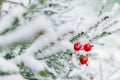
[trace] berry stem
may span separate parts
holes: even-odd
[[[87,62],[86,65],[87,66],[88,66]]]

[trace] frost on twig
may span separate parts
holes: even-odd
[[[0,79],[16,79],[16,75],[17,76],[21,79],[19,80],[24,80],[23,77],[26,79],[31,80],[47,80],[51,80],[59,78],[64,79],[80,79],[93,80],[94,74],[96,72],[88,71],[91,69],[89,66],[87,71],[86,69],[83,75],[82,69],[84,72],[84,69],[79,62],[79,58],[80,54],[83,54],[88,56],[92,56],[96,53],[92,52],[88,54],[83,51],[81,51],[75,54],[74,50],[73,49],[73,42],[77,41],[81,41],[82,44],[89,42],[93,44],[98,40],[103,37],[107,36],[120,30],[119,28],[111,31],[110,29],[114,26],[119,23],[119,19],[114,18],[116,13],[119,9],[119,4],[116,3],[113,7],[109,12],[103,12],[103,10],[107,2],[107,0],[103,0],[103,1],[99,14],[95,16],[92,23],[92,21],[90,17],[91,22],[88,24],[86,23],[89,17],[85,13],[87,12],[85,6],[79,5],[80,4],[84,2],[80,2],[71,0],[71,1],[62,0],[58,1],[54,0],[37,0],[31,1],[33,0],[28,0],[30,5],[26,7],[25,8],[24,4],[10,1],[5,1],[5,3],[10,3],[11,5],[15,4],[20,6],[10,8],[10,10],[8,10],[8,14],[2,15],[0,21],[0,51],[2,54],[0,57],[0,66],[1,64],[0,71],[3,72],[7,72],[4,76],[0,76]],[[72,6],[71,8],[69,5],[70,3]],[[10,66],[8,68],[8,65],[12,65]],[[6,65],[6,67],[3,66]]]

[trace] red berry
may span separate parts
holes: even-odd
[[[79,57],[81,58],[79,59],[81,64],[86,64],[87,66],[88,58],[87,56],[81,56],[83,57]]]
[[[75,51],[79,51],[82,47],[81,43],[80,42],[76,42],[75,44],[74,42],[74,49]]]
[[[93,46],[89,43],[86,43],[84,46],[84,50],[87,52],[91,51],[92,47]]]

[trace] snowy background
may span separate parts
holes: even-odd
[[[100,37],[98,40],[91,42],[94,46],[91,52],[91,56],[89,57],[88,66],[80,65],[76,58],[76,55],[71,58],[71,57],[65,54],[66,50],[70,50],[70,52],[74,53],[73,47],[73,43],[69,41],[69,40],[80,32],[89,31],[88,29],[103,18],[105,16],[109,16],[109,19],[101,23],[100,24],[96,31],[94,29],[88,33],[89,38],[83,37],[77,40],[82,42],[82,44],[90,41],[87,40],[91,39],[100,34],[104,31],[104,26],[111,27],[105,30],[106,31],[111,32],[115,30],[120,29],[120,24],[119,20],[120,16],[119,0],[105,0],[90,0],[92,1],[84,0],[29,0],[4,0],[7,1],[2,4],[0,16],[0,72],[0,80],[120,80],[120,53],[120,31],[104,37]],[[106,5],[105,6],[100,17],[98,17],[102,5]],[[28,69],[28,73],[32,73],[25,76],[23,72]],[[118,21],[119,22],[114,24],[114,21]],[[57,53],[62,55],[55,56]],[[38,5],[39,1],[40,1],[41,5]],[[51,4],[54,6],[47,6]],[[83,54],[85,52],[79,52]],[[53,56],[51,59],[49,56]],[[53,62],[52,59],[56,59]],[[51,61],[50,65],[48,61]],[[65,67],[61,67],[62,64]],[[54,67],[58,67],[58,71],[56,68]],[[112,22],[114,25],[111,26]],[[71,66],[71,64],[74,65],[75,66]],[[58,63],[55,61],[59,61]],[[68,63],[67,60],[65,60],[68,59]],[[72,67],[72,72],[71,70]]]

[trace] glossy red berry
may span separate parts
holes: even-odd
[[[79,59],[81,64],[86,64],[87,66],[88,58],[87,56],[81,56],[83,57],[79,57],[81,58]]]
[[[87,52],[91,51],[92,47],[93,46],[89,43],[86,43],[84,46],[84,50]]]
[[[75,51],[79,51],[82,47],[81,43],[80,42],[76,42],[75,44],[74,42],[74,49]]]

